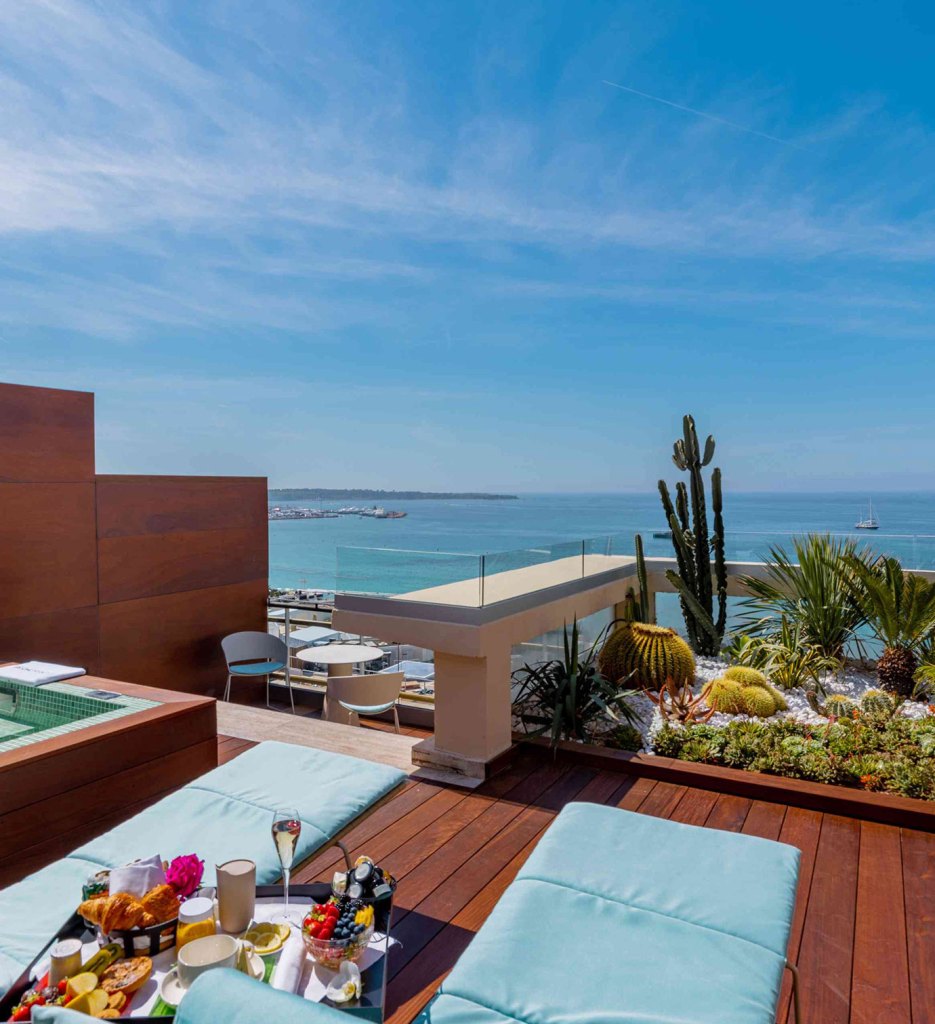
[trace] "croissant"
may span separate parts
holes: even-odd
[[[173,888],[167,884],[160,884],[148,891],[141,899],[144,911],[151,915],[155,922],[163,922],[173,920],[178,916],[179,906],[179,900]]]
[[[141,902],[130,894],[120,892],[107,897],[98,923],[105,934],[109,934],[116,930],[129,930],[137,926],[145,911]]]
[[[108,898],[106,894],[99,894],[84,901],[80,904],[77,911],[80,916],[91,923],[100,925],[101,921],[101,916],[103,908],[106,903]]]

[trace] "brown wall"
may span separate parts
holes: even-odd
[[[225,634],[242,629],[265,629],[268,561],[266,478],[117,476],[95,475],[93,456],[93,398],[92,394],[0,384],[0,660],[42,659],[80,665],[95,674],[186,692],[218,694],[226,678],[218,640]]]

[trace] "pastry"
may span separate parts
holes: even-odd
[[[160,923],[173,920],[178,917],[179,901],[174,889],[169,884],[162,884],[154,887],[143,896],[141,900],[144,911],[152,915],[153,923]]]
[[[103,893],[92,897],[82,902],[78,908],[78,914],[84,919],[94,924],[100,924],[101,916],[104,906],[108,898],[107,894]]]
[[[119,992],[128,997],[134,993],[148,980],[153,968],[152,958],[145,956],[141,956],[119,961],[105,970],[101,978],[101,988],[110,996],[114,993]]]
[[[127,893],[117,893],[108,897],[102,909],[99,923],[102,930],[106,935],[118,930],[129,930],[136,927],[145,911],[142,903],[133,896]]]
[[[157,923],[155,917],[147,911],[144,912],[138,923],[138,928],[148,928]]]

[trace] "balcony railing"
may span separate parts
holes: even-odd
[[[480,607],[607,571],[631,563],[634,557],[634,533],[641,533],[647,558],[668,558],[672,556],[672,539],[658,531],[644,529],[570,541],[561,541],[505,551],[476,553],[357,547],[339,547],[337,551],[335,589],[338,593],[379,595],[404,600]],[[839,539],[850,539],[878,554],[897,556],[907,570],[935,571],[935,535],[898,535],[856,531],[831,535]],[[730,532],[725,535],[726,558],[732,562],[766,562],[771,548],[783,547],[789,550],[794,537],[803,534]]]

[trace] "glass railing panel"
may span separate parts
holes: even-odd
[[[341,547],[337,549],[336,590],[342,593],[370,594],[475,606],[481,603],[481,556],[461,553],[375,548]]]
[[[535,546],[483,555],[484,574],[482,602],[485,606],[581,578],[584,572],[583,541],[577,540]]]

